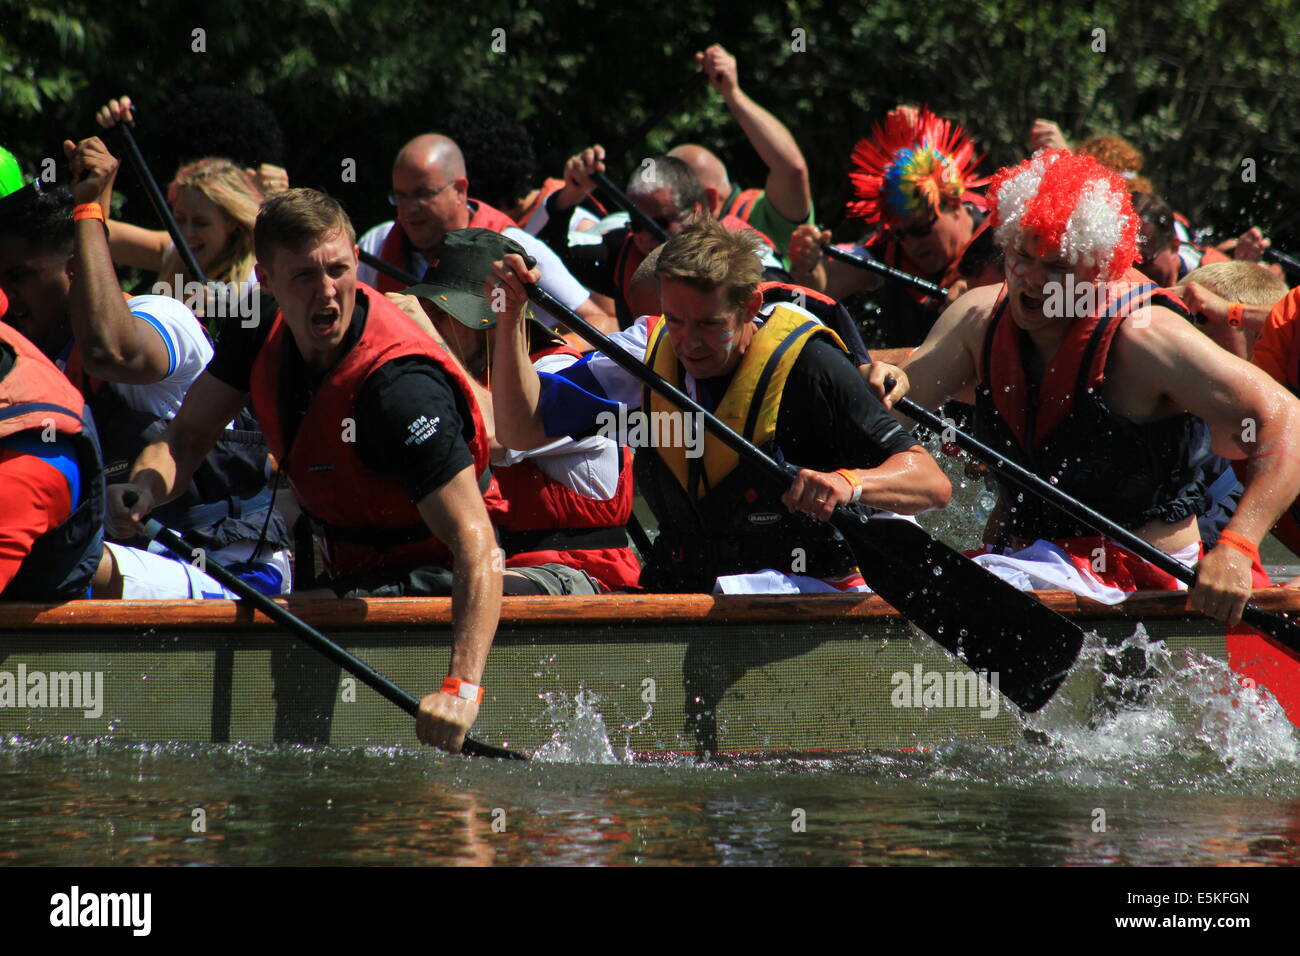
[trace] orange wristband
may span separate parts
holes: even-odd
[[[836,469],[834,473],[843,476],[850,484],[852,491],[849,503],[857,503],[861,497],[862,489],[862,483],[852,470],[846,468]]]
[[[93,202],[78,205],[74,207],[73,214],[74,221],[78,221],[84,219],[95,219],[101,222],[105,222],[105,217],[102,208],[99,203]]]
[[[1241,326],[1244,313],[1244,304],[1239,302],[1234,302],[1229,304],[1227,312],[1227,321],[1230,326],[1235,328]]]
[[[482,687],[456,678],[448,677],[443,680],[440,691],[462,699],[471,700],[475,702],[481,704],[484,698],[484,691]]]
[[[1219,534],[1219,543],[1226,545],[1251,559],[1253,563],[1260,563],[1260,558],[1258,547],[1242,535],[1226,529]]]

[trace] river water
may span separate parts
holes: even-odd
[[[926,752],[877,752],[837,758],[754,762],[633,764],[610,744],[595,700],[574,701],[549,742],[530,763],[471,760],[421,750],[132,744],[124,741],[0,738],[0,864],[45,865],[691,864],[1102,865],[1268,865],[1300,863],[1300,739],[1272,699],[1236,685],[1221,663],[1208,659],[1174,660],[1161,644],[1145,648],[1152,671],[1116,711],[1086,719],[1057,701],[1025,722],[1025,740],[1003,747],[957,742]],[[1080,667],[1098,667],[1105,650],[1090,642]],[[970,531],[947,526],[950,541]]]
[[[1230,686],[1224,666],[1210,659],[1174,661],[1156,646],[1149,653],[1157,673],[1141,688],[1145,699],[1090,725],[1069,709],[1052,705],[1026,722],[1026,741],[1005,747],[956,743],[927,752],[879,752],[829,759],[639,765],[626,762],[603,735],[596,701],[584,719],[569,719],[531,763],[472,760],[407,749],[144,745],[116,741],[0,740],[0,862],[11,864],[310,864],[592,864],[1221,865],[1300,863],[1300,741],[1274,701]]]

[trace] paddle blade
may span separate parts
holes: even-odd
[[[1027,712],[1035,712],[1049,701],[1077,659],[1083,640],[1083,630],[1028,594],[1021,592],[933,537],[913,522],[897,519],[867,518],[840,510],[831,521],[846,538],[870,587],[924,632],[975,671],[997,675],[999,691]]]

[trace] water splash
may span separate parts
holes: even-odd
[[[610,741],[604,719],[597,707],[599,696],[589,689],[581,689],[571,697],[562,693],[548,693],[541,696],[547,707],[545,718],[552,726],[552,737],[533,754],[534,761],[554,763],[615,764],[627,762],[616,755]]]
[[[1080,655],[1080,665],[1102,673],[1101,684],[1086,713],[1063,695],[1026,720],[1026,730],[1040,734],[1065,755],[1092,761],[1153,758],[1175,755],[1194,758],[1212,754],[1227,772],[1300,763],[1300,741],[1281,706],[1266,688],[1243,686],[1226,662],[1190,648],[1175,654],[1164,641],[1152,641],[1140,623],[1133,634],[1117,645],[1108,645],[1091,632]]]

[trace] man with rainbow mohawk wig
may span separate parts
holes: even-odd
[[[1131,207],[1126,181],[1091,157],[1046,150],[994,176],[990,189],[994,237],[1005,253],[1005,283],[970,290],[945,312],[921,346],[896,370],[872,365],[868,378],[880,394],[890,373],[900,381],[885,399],[889,405],[910,386],[913,399],[931,409],[973,387],[976,400],[973,431],[981,441],[1197,570],[1190,606],[1235,628],[1253,587],[1269,586],[1258,559],[1258,544],[1300,489],[1300,459],[1287,439],[1300,427],[1300,403],[1266,375],[1218,347],[1177,312],[1178,305],[1133,270],[1140,224]],[[974,560],[1025,589],[1067,589],[1107,603],[1119,603],[1132,591],[1180,588],[1179,583],[1030,494],[1006,485],[985,533],[986,552]],[[1273,692],[1294,722],[1300,721],[1300,657],[1247,629],[1236,628],[1227,639],[1230,666]],[[1196,521],[1210,499],[1197,469],[1209,441],[1217,454],[1250,462],[1240,504],[1214,548],[1204,553]]]
[[[792,238],[790,253],[795,280],[841,299],[862,292],[871,292],[883,311],[873,344],[892,347],[919,345],[942,309],[966,287],[957,265],[980,228],[984,215],[984,199],[972,190],[988,182],[975,174],[979,162],[973,142],[960,126],[935,115],[927,108],[898,107],[854,147],[850,177],[854,197],[845,210],[850,218],[862,219],[877,231],[864,242],[848,250],[871,257],[953,290],[947,298],[932,297],[839,262],[821,263],[820,244],[831,236],[803,226]]]

